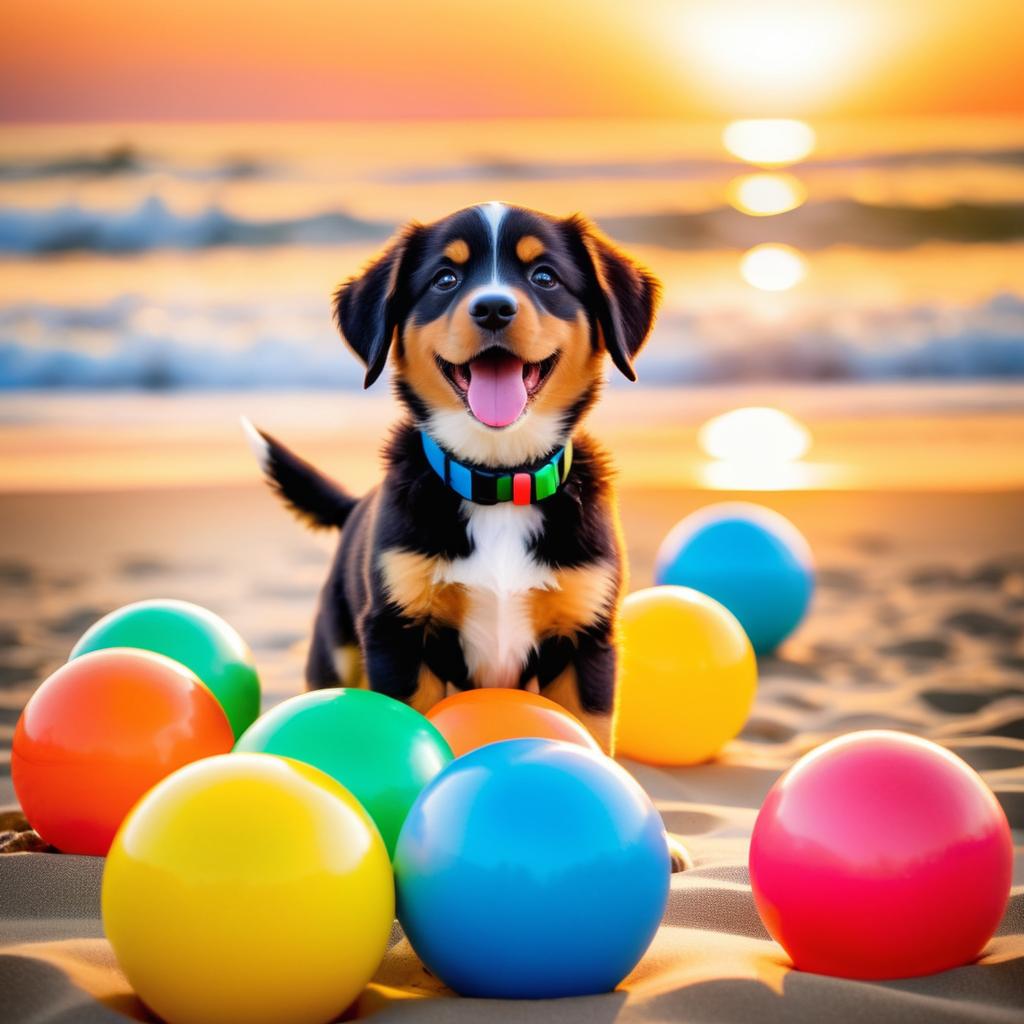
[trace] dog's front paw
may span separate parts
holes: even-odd
[[[671,868],[671,873],[679,873],[693,868],[694,864],[691,856],[686,848],[681,841],[672,836],[668,836],[667,840],[670,858]]]
[[[0,812],[0,853],[31,852],[51,852],[54,848],[36,833],[20,809]]]

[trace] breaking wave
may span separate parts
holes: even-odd
[[[197,214],[176,214],[161,197],[153,195],[127,211],[99,211],[69,203],[52,209],[38,210],[0,208],[0,252],[28,255],[84,250],[107,252],[135,252],[154,249],[196,249],[220,246],[262,246],[336,244],[386,238],[393,225],[361,219],[339,210],[298,217],[259,220],[237,217],[214,205]]]
[[[322,303],[298,304],[285,308],[235,305],[195,308],[154,305],[138,297],[125,296],[99,307],[81,307],[21,304],[0,309],[0,389],[86,389],[221,390],[362,387],[363,370],[332,329]],[[666,315],[637,365],[644,384],[786,380],[866,380],[1024,378],[1024,298],[1002,294],[985,302],[957,310],[936,306],[809,315],[798,324],[766,325],[738,308],[690,316]],[[743,338],[742,343],[725,343],[722,337]]]
[[[160,196],[152,195],[131,209],[120,211],[95,210],[73,203],[42,210],[0,208],[0,253],[32,255],[72,251],[135,252],[157,249],[199,249],[223,246],[245,247],[337,244],[383,240],[392,232],[395,224],[358,218],[342,210],[328,210],[303,216],[260,220],[238,217],[213,204],[197,214],[176,213]],[[1024,238],[1024,203],[959,203],[940,207],[884,206],[843,199],[811,203],[772,218],[772,240],[812,251],[837,244],[883,249],[907,248],[930,240],[960,243],[998,243]],[[602,218],[601,226],[620,242],[684,250],[707,249],[745,249],[764,240],[764,224],[728,206],[693,212],[658,212]]]

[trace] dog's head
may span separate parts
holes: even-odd
[[[363,273],[344,284],[336,294],[336,318],[345,339],[366,365],[366,387],[379,378],[391,350],[397,391],[419,424],[457,457],[483,465],[523,464],[544,456],[560,444],[597,397],[603,377],[603,358],[606,352],[623,375],[635,380],[633,361],[652,328],[659,283],[581,218],[558,219],[517,207],[490,203],[461,210],[433,224],[408,226]]]

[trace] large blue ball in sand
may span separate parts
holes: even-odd
[[[399,919],[414,950],[437,977],[463,996],[537,999],[609,992],[631,971],[646,950],[662,919],[668,895],[670,863],[663,822],[645,793],[626,771],[604,755],[573,744],[541,739],[514,739],[487,744],[456,759],[424,788],[403,825],[394,857]]]
[[[786,518],[774,511],[754,504],[737,502],[710,505],[682,519],[663,541],[656,562],[657,583],[691,587],[719,601],[737,617],[758,654],[771,652],[794,631],[805,615],[812,595],[814,580],[811,550],[805,538]]]

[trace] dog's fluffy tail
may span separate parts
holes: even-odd
[[[271,486],[300,519],[314,528],[341,528],[357,503],[357,499],[348,494],[343,488],[287,448],[271,436],[256,428],[248,418],[243,416],[241,420],[242,427],[264,474]]]

